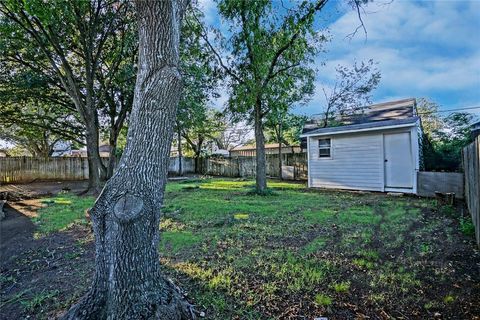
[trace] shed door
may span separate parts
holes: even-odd
[[[385,134],[384,139],[385,188],[413,188],[413,168],[411,144],[410,133],[406,131],[405,133]]]

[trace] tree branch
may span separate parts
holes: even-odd
[[[201,36],[204,40],[212,52],[216,57],[218,61],[221,66],[225,71],[225,72],[239,83],[243,83],[243,81],[240,77],[235,74],[235,72],[225,64],[224,64],[223,60],[220,55],[215,49],[208,39],[208,36],[201,22],[195,14],[193,10],[192,9],[192,14],[195,19],[199,24],[200,25],[202,30],[200,33]],[[190,22],[186,19],[184,20],[191,26]]]

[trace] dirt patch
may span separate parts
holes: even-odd
[[[75,193],[79,193],[87,189],[88,181],[84,180],[79,181],[37,181],[26,184],[12,184],[0,185],[0,194],[8,194],[9,198],[5,200],[16,201],[26,199],[38,198],[56,194],[62,191],[69,191]]]
[[[10,260],[15,259],[20,254],[32,247],[33,243],[32,242],[35,227],[29,217],[14,209],[7,205],[4,207],[5,217],[0,223],[0,240],[1,266],[8,264]]]
[[[76,225],[65,231],[42,237],[35,237],[36,227],[31,218],[37,216],[37,210],[44,206],[40,199],[30,199],[10,203],[3,208],[7,216],[0,223],[0,319],[51,319],[56,318],[57,314],[66,308],[86,290],[92,276],[94,264],[93,247],[93,236],[89,227]],[[20,191],[23,195],[25,199],[25,191]]]

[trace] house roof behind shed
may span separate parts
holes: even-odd
[[[416,115],[415,109],[416,101],[413,97],[412,98],[400,100],[382,103],[367,106],[361,109],[359,113],[351,115],[343,115],[340,120],[344,125],[353,124],[366,123],[366,122],[390,120],[394,120],[410,118]]]

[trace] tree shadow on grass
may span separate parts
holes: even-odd
[[[28,216],[20,211],[9,206],[5,208],[6,218],[0,222],[0,251],[1,255],[0,264],[0,319],[22,319],[28,317],[32,317],[36,319],[50,319],[55,318],[75,301],[87,290],[92,278],[94,267],[93,247],[91,231],[88,227],[80,225],[74,225],[64,231],[53,233],[40,238],[35,237],[36,226]]]

